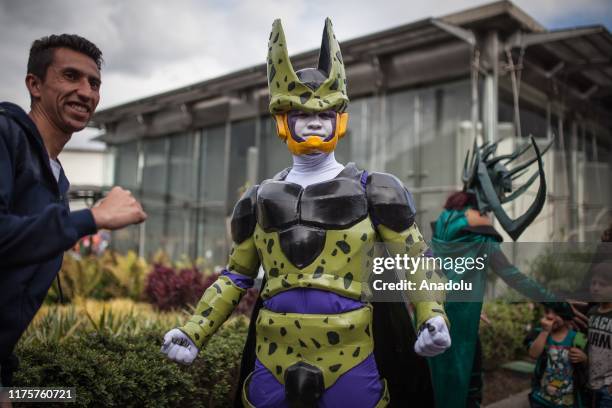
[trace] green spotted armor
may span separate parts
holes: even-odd
[[[232,247],[228,265],[229,273],[224,275],[205,292],[192,317],[182,329],[200,349],[231,313],[245,291],[229,277],[236,274],[255,279],[261,263],[265,272],[265,284],[260,291],[264,301],[284,292],[299,288],[311,288],[334,293],[350,299],[360,300],[368,275],[363,265],[371,265],[375,241],[385,241],[401,245],[410,256],[419,256],[428,248],[414,220],[414,211],[407,192],[395,177],[380,172],[367,175],[350,163],[335,179],[306,187],[283,181],[288,171],[249,189],[236,205],[232,217]],[[278,313],[262,308],[256,321],[256,355],[280,383],[284,383],[286,369],[299,362],[306,362],[322,371],[324,387],[329,388],[343,374],[361,362],[373,352],[372,327],[372,305],[364,303],[363,307],[349,312],[331,315],[295,313]],[[416,304],[416,326],[437,315],[445,316],[441,306],[438,302],[421,302]],[[428,278],[422,269],[410,277],[417,283]]]
[[[405,303],[376,303],[368,301],[370,274],[375,256],[379,255],[377,242],[386,243],[390,255],[422,256],[428,249],[415,221],[415,210],[411,195],[394,175],[361,170],[351,163],[343,167],[334,160],[333,150],[336,142],[344,133],[348,116],[344,111],[348,102],[344,66],[339,46],[328,19],[325,25],[318,67],[294,72],[290,62],[280,21],[275,21],[269,41],[268,76],[271,95],[270,110],[277,122],[279,134],[294,156],[294,166],[249,189],[235,205],[231,222],[232,246],[227,267],[216,282],[205,291],[193,315],[180,330],[190,341],[180,338],[187,349],[192,343],[199,351],[230,315],[247,289],[252,286],[261,266],[264,272],[259,301],[254,310],[241,368],[239,402],[248,407],[290,407],[343,406],[385,407],[391,400],[401,405],[427,406],[430,400],[421,396],[431,391],[427,361],[415,353],[423,334],[434,332],[432,321],[446,327],[446,316],[440,299],[414,301],[412,319]],[[296,183],[292,171],[301,160],[323,161],[337,171],[328,177],[314,169],[309,176],[318,181]],[[421,269],[406,277],[417,284],[439,279],[437,274]],[[296,129],[309,129],[312,133],[302,133]]]

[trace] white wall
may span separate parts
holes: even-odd
[[[101,186],[107,184],[106,175],[107,167],[106,158],[107,154],[103,151],[76,151],[68,150],[61,153],[59,157],[66,175],[70,181],[71,185],[90,185]]]

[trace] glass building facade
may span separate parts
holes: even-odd
[[[229,247],[228,225],[231,209],[249,182],[265,180],[291,164],[291,157],[285,146],[277,137],[272,118],[268,114],[212,127],[114,145],[116,184],[129,188],[142,202],[149,216],[145,224],[114,233],[113,246],[119,250],[134,249],[148,257],[161,248],[174,258],[186,255],[192,258],[202,258],[211,265],[224,265]],[[413,194],[418,212],[417,220],[427,239],[431,236],[430,224],[438,215],[448,194],[459,189],[465,152],[471,142],[470,101],[471,88],[469,78],[411,89],[406,89],[353,99],[349,106],[349,132],[338,144],[335,156],[340,163],[354,162],[361,168],[392,173],[402,180]],[[544,142],[554,134],[555,150],[548,155],[549,202],[552,206],[549,223],[555,237],[579,240],[594,239],[598,229],[588,227],[596,225],[598,219],[609,213],[612,196],[610,177],[611,172],[610,135],[581,121],[561,119],[549,110],[521,101],[521,131],[524,136],[532,134]],[[511,97],[500,92],[497,118],[501,124],[512,124],[514,119]]]
[[[342,53],[348,80],[350,118],[347,135],[337,144],[336,157],[340,163],[355,162],[361,169],[393,173],[412,191],[417,209],[417,221],[427,240],[431,237],[431,222],[436,219],[450,193],[460,189],[464,158],[473,141],[475,129],[484,141],[499,141],[498,154],[508,153],[532,135],[541,148],[553,141],[553,147],[544,157],[547,191],[545,207],[519,239],[524,242],[574,242],[597,241],[603,229],[612,221],[612,125],[611,104],[612,68],[604,59],[612,53],[612,35],[603,27],[548,31],[509,2],[498,2],[442,17],[423,20],[342,42]],[[115,160],[114,184],[130,189],[143,204],[150,217],[144,224],[114,232],[112,245],[121,252],[131,248],[148,257],[161,249],[173,257],[203,258],[211,267],[224,265],[230,245],[229,218],[234,204],[248,185],[261,182],[292,164],[287,147],[277,138],[274,121],[267,112],[266,64],[262,64],[95,113],[94,121],[106,130],[103,139],[110,147]],[[503,207],[513,219],[524,213],[535,198],[539,185],[538,181],[519,198]],[[316,65],[319,49],[290,57],[296,69]],[[518,188],[535,170],[535,166],[515,182]],[[478,86],[472,93],[472,77]]]

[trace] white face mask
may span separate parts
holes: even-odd
[[[317,136],[325,139],[333,134],[335,114],[330,114],[329,112],[311,113],[300,112],[295,114],[295,120],[294,131],[296,136],[303,138],[311,136]]]

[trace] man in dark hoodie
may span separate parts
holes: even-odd
[[[30,52],[25,80],[31,99],[30,113],[26,113],[17,105],[5,102],[0,104],[0,356],[1,384],[9,387],[17,362],[13,349],[40,306],[61,265],[64,251],[70,248],[82,237],[94,233],[99,229],[116,229],[144,221],[146,216],[141,206],[128,191],[115,186],[95,208],[70,212],[68,204],[69,183],[57,158],[73,133],[82,130],[90,120],[99,101],[100,95],[102,53],[94,44],[78,35],[50,35],[33,42]]]

